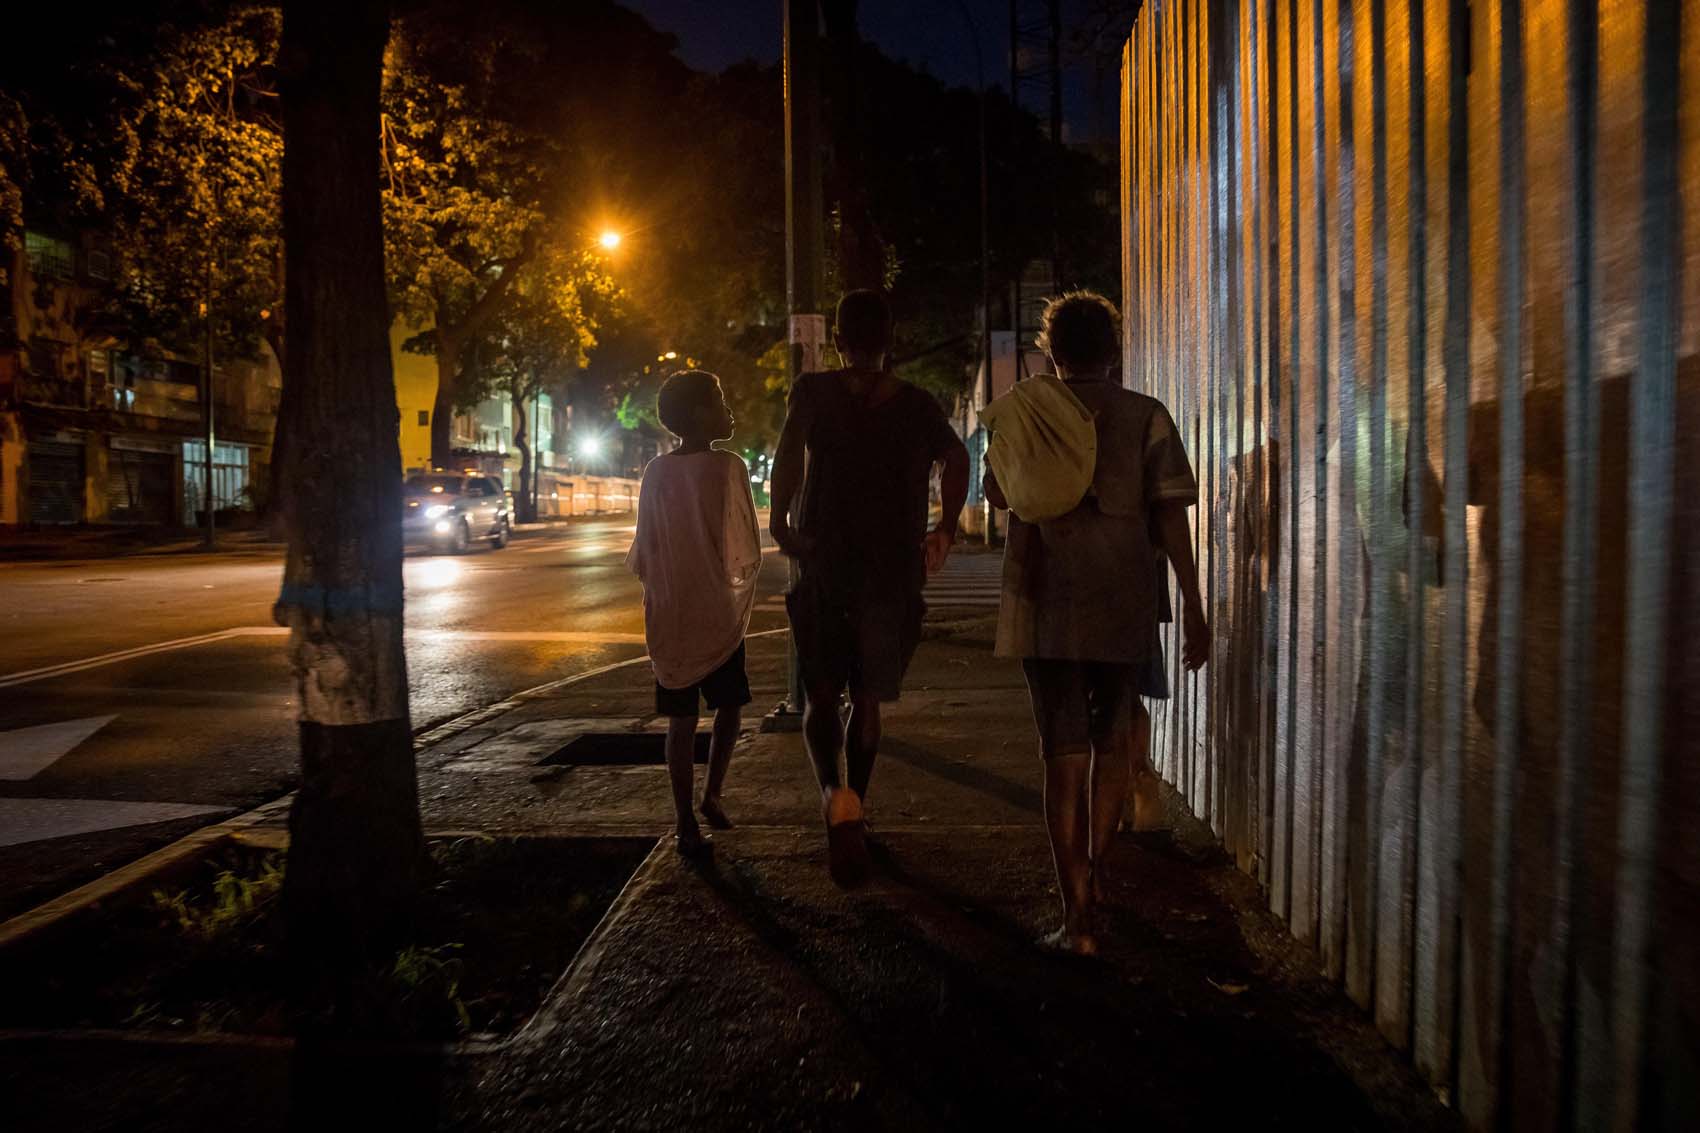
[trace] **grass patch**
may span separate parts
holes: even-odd
[[[177,885],[154,886],[90,911],[0,954],[0,1026],[35,1028],[98,1027],[288,1035],[301,1020],[290,1000],[280,900],[285,854],[237,845],[224,847]],[[650,847],[639,840],[465,838],[433,844],[431,879],[413,941],[364,976],[343,1027],[356,1033],[434,1039],[514,1031],[531,1015]]]

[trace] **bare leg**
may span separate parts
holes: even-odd
[[[822,686],[806,688],[803,730],[805,747],[811,761],[824,798],[841,785],[838,761],[844,737],[838,710],[839,689]]]
[[[1131,778],[1131,812],[1125,825],[1129,830],[1140,831],[1155,829],[1162,825],[1162,803],[1158,778],[1150,762],[1151,718],[1143,703],[1138,703],[1134,714],[1130,756]]]
[[[853,689],[851,710],[846,739],[846,759],[848,784],[861,800],[866,799],[882,732],[880,703],[876,697],[864,691]]]
[[[690,857],[699,854],[707,845],[692,809],[694,744],[697,716],[670,718],[665,747],[665,753],[676,818],[675,836],[680,853]]]
[[[1119,731],[1101,748],[1095,748],[1092,756],[1091,779],[1091,898],[1095,904],[1102,899],[1102,874],[1125,806],[1129,783],[1131,734]]]
[[[1081,954],[1093,954],[1098,946],[1090,930],[1090,828],[1087,792],[1092,758],[1084,752],[1051,756],[1045,760],[1045,813],[1063,905],[1063,924],[1061,930],[1047,939],[1059,946]]]
[[[700,810],[711,826],[717,829],[730,829],[732,825],[721,806],[721,793],[733,748],[737,740],[741,725],[741,709],[735,705],[717,710],[713,722],[707,770]]]

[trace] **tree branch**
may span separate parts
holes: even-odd
[[[446,328],[439,323],[439,334],[446,333],[450,338],[463,340],[469,335],[476,332],[495,314],[521,268],[534,257],[537,247],[536,233],[526,233],[519,254],[501,262],[500,272],[497,278],[474,303],[458,323]]]

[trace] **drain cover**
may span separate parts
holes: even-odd
[[[540,761],[538,765],[599,766],[624,766],[663,765],[665,761],[665,734],[649,732],[619,732],[615,733],[587,733],[579,735]],[[694,738],[694,763],[706,763],[710,742],[710,733],[699,731]]]

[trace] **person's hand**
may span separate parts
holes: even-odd
[[[945,563],[954,541],[954,534],[942,528],[935,528],[927,534],[923,543],[926,573],[929,577],[937,573]]]
[[[1189,671],[1195,671],[1200,668],[1209,660],[1211,645],[1209,628],[1203,612],[1197,603],[1187,602],[1185,606],[1183,617],[1183,646],[1182,655],[1185,668]]]
[[[783,554],[793,558],[801,557],[812,546],[812,541],[806,536],[794,530],[784,518],[776,515],[770,520],[770,531],[775,543]]]

